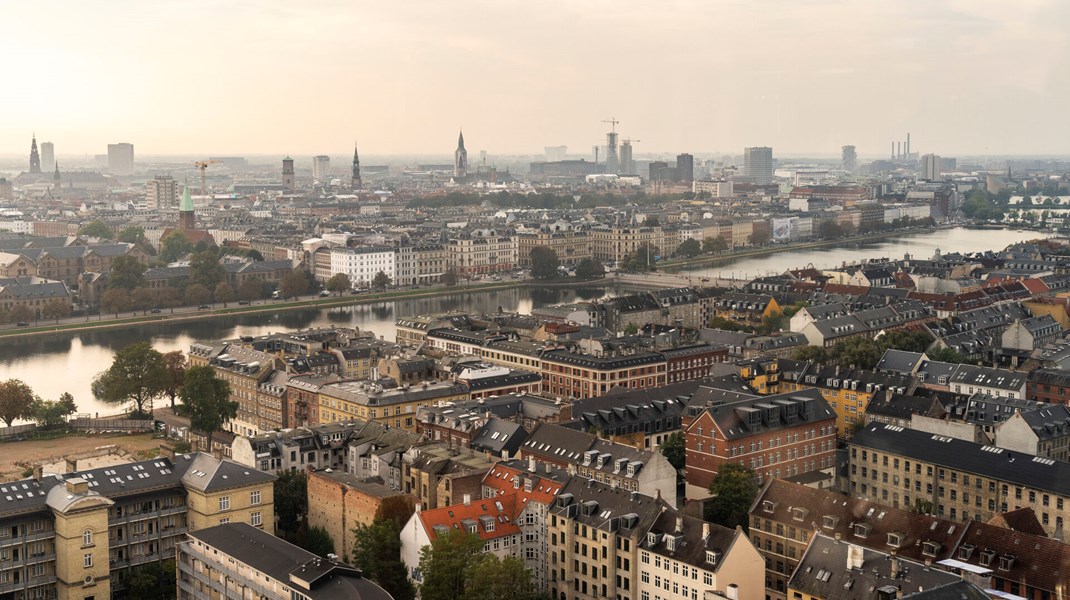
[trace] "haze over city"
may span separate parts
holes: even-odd
[[[890,143],[913,131],[915,147],[924,152],[967,155],[1064,155],[1070,126],[1060,107],[1070,91],[1070,48],[1062,29],[1070,19],[1070,3],[1056,1],[758,2],[465,2],[348,3],[120,1],[105,3],[17,3],[6,6],[0,29],[0,51],[8,58],[0,154],[25,154],[31,132],[55,141],[60,154],[99,154],[107,142],[133,141],[142,155],[199,153],[304,154],[347,152],[355,138],[369,155],[449,153],[461,126],[472,147],[498,154],[537,154],[547,145],[567,145],[578,154],[601,142],[608,127],[600,121],[615,116],[624,135],[643,140],[636,152],[738,152],[745,146],[770,145],[780,154],[837,155],[842,144],[855,144],[862,156],[887,156]]]

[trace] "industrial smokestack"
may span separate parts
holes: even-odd
[[[897,142],[897,145],[896,158],[899,159],[902,157],[902,142]]]
[[[909,160],[911,154],[910,149],[910,134],[908,131],[906,139],[906,156]]]

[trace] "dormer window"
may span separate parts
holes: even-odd
[[[716,565],[718,561],[719,557],[719,553],[717,551],[713,551],[707,550],[706,553],[706,563],[712,565]]]
[[[835,528],[838,522],[838,518],[833,516],[827,515],[823,517],[823,527],[827,529],[831,529]]]
[[[902,533],[895,532],[887,533],[887,543],[889,546],[897,548],[903,546],[904,536]]]
[[[514,476],[512,479],[513,488],[515,489],[519,489],[520,485],[520,480],[519,476]]]
[[[938,542],[932,541],[927,541],[923,543],[922,550],[923,555],[934,557],[939,553],[941,546]]]
[[[773,513],[776,507],[776,503],[771,501],[765,500],[762,504],[763,511],[767,513]]]
[[[866,538],[870,532],[872,528],[869,524],[865,523],[855,523],[853,532],[856,537],[862,538]]]
[[[659,537],[659,534],[653,532],[649,532],[647,538],[647,542],[651,547],[657,545]]]
[[[1016,556],[1011,554],[1006,554],[1008,555],[1001,556],[999,560],[999,570],[1004,571],[1008,571],[1011,569],[1016,558]]]
[[[975,548],[975,546],[971,544],[964,544],[960,546],[958,553],[958,557],[960,560],[967,561],[969,560]]]
[[[805,508],[797,507],[792,508],[792,518],[797,521],[803,521],[805,518],[808,512]]]

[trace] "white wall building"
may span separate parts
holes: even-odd
[[[331,249],[330,272],[332,276],[339,273],[345,273],[353,286],[369,286],[376,275],[382,270],[392,281],[396,278],[395,259],[395,253],[392,248],[380,247],[357,247],[353,248],[335,248]]]

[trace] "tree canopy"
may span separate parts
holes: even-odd
[[[144,285],[145,281],[144,274],[147,268],[134,255],[124,255],[116,257],[112,260],[110,269],[107,276],[109,289],[121,288],[129,291]]]
[[[170,405],[173,412],[175,408],[175,400],[178,395],[180,390],[184,383],[187,365],[185,355],[180,349],[163,354],[163,360],[166,373],[166,382],[164,393],[170,400]]]
[[[679,472],[685,467],[685,455],[686,451],[685,444],[685,439],[682,432],[678,431],[669,435],[661,445],[659,449],[671,465]]]
[[[36,398],[31,388],[20,379],[8,379],[0,384],[0,419],[10,428],[15,420],[32,417],[31,408]]]
[[[224,424],[237,416],[238,403],[231,400],[231,389],[228,382],[217,377],[214,369],[208,365],[191,366],[186,370],[184,382],[180,392],[185,414],[190,420],[190,429],[203,433],[207,439],[206,450],[211,453],[213,434],[221,429]]]
[[[720,236],[708,237],[703,240],[702,245],[704,251],[710,253],[718,253],[723,252],[728,249],[728,243],[724,238]]]
[[[601,262],[596,259],[590,258],[584,258],[576,265],[576,278],[583,280],[601,278],[605,276],[606,272],[605,268]]]
[[[284,299],[289,298],[296,298],[308,292],[308,279],[303,270],[294,270],[285,275],[282,280],[279,288],[280,294]]]
[[[274,484],[274,500],[276,515],[278,519],[279,536],[290,541],[295,541],[298,530],[308,510],[307,491],[307,479],[304,471],[279,471]]]
[[[68,393],[64,393],[57,401],[45,400],[36,396],[29,409],[29,416],[42,428],[51,428],[63,425],[66,417],[74,413],[77,409],[72,396]]]
[[[210,290],[214,289],[220,283],[226,280],[226,273],[216,252],[209,249],[194,254],[190,259],[188,274],[190,284],[199,284]]]
[[[113,238],[113,233],[110,227],[100,220],[95,220],[86,224],[79,228],[78,232],[79,236],[99,238],[109,240]]]
[[[421,549],[419,566],[422,576],[420,591],[421,600],[455,600],[469,598],[466,594],[472,568],[479,563],[483,555],[484,543],[478,536],[461,530],[452,530],[444,534],[437,534],[431,544]]]
[[[741,526],[746,532],[749,522],[748,513],[759,489],[755,475],[752,471],[736,463],[726,462],[720,465],[709,489],[713,497],[706,505],[705,520],[730,528]]]
[[[552,279],[558,277],[558,270],[560,266],[560,261],[555,251],[551,248],[547,246],[536,246],[530,250],[531,271],[532,277],[536,279]]]
[[[676,256],[688,257],[692,257],[700,255],[703,252],[702,243],[697,240],[692,238],[684,241],[678,247],[676,251]]]
[[[353,288],[349,276],[345,273],[337,273],[326,280],[326,288],[328,291],[333,292],[340,296],[343,293]]]
[[[164,264],[173,262],[193,249],[193,245],[186,234],[178,230],[171,232],[161,240],[161,245],[159,258]]]
[[[146,342],[140,342],[128,346],[118,351],[109,369],[99,374],[92,384],[92,391],[95,397],[105,402],[119,404],[130,402],[135,404],[137,413],[142,415],[146,414],[144,409],[147,404],[151,410],[151,402],[161,396],[167,388],[167,373],[162,354],[154,349]]]
[[[400,558],[401,552],[400,535],[404,522],[393,519],[376,517],[370,524],[357,526],[354,531],[355,541],[353,564],[362,570],[364,576],[378,584],[396,600],[412,600],[416,593],[407,575],[407,568]]]
[[[384,289],[392,285],[391,278],[383,271],[378,271],[371,281],[371,287],[378,289]]]

